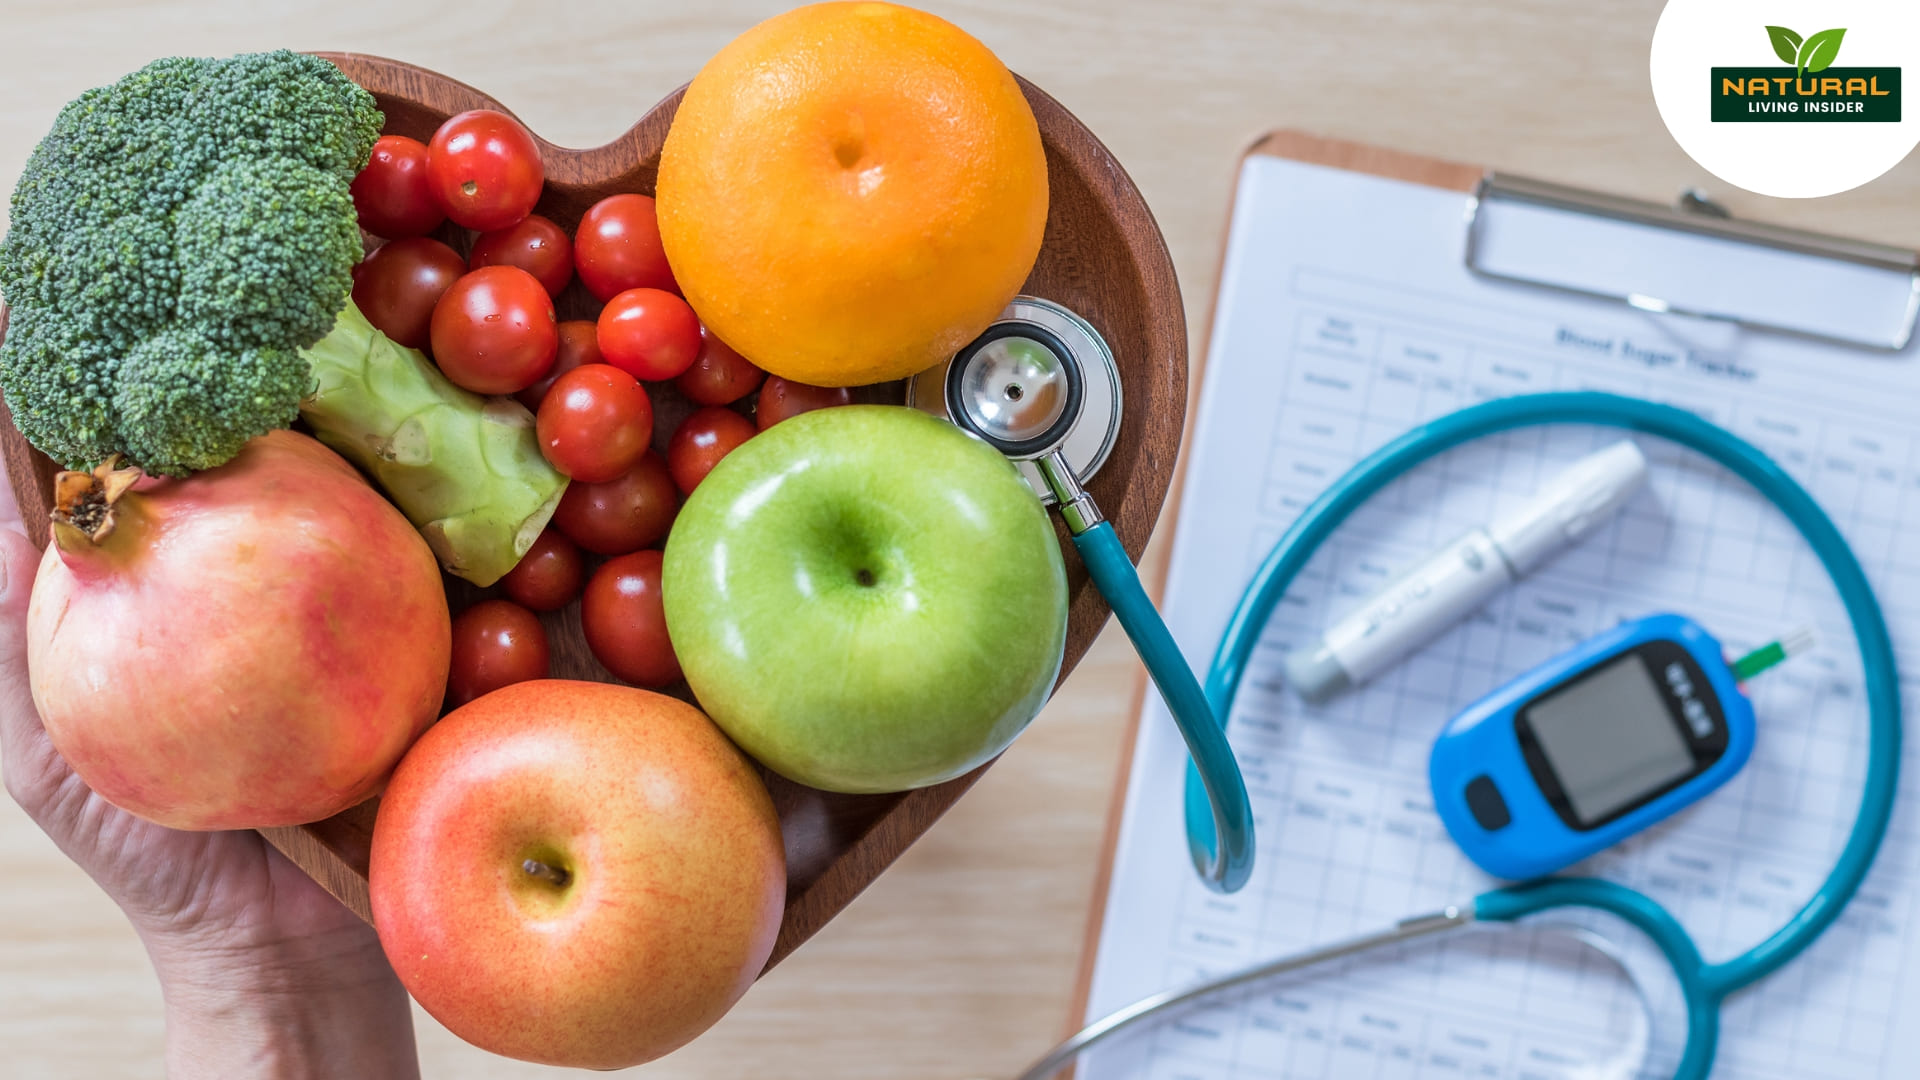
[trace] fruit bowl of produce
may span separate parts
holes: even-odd
[[[610,1068],[662,1054],[711,1024],[752,980],[826,924],[969,788],[1082,656],[1109,614],[1059,526],[999,454],[905,404],[905,379],[964,346],[1018,293],[1062,303],[1100,331],[1126,388],[1116,442],[1088,486],[1137,560],[1166,497],[1185,414],[1187,333],[1170,258],[1145,202],[1116,160],[1069,112],[948,23],[888,4],[807,7],[755,27],[609,145],[576,151],[539,140],[481,91],[402,61],[319,53],[378,109],[378,140],[347,169],[359,234],[347,311],[295,336],[300,416],[224,438],[166,427],[184,409],[244,411],[273,391],[275,348],[195,327],[192,376],[148,376],[160,340],[177,351],[189,313],[223,328],[273,307],[228,278],[286,251],[319,251],[338,222],[265,218],[251,163],[216,160],[187,203],[218,197],[227,221],[173,243],[229,276],[182,267],[176,303],[114,362],[109,412],[75,419],[58,314],[101,300],[60,290],[58,241],[33,263],[34,223],[17,220],[0,264],[16,338],[0,357],[0,450],[33,540],[49,549],[35,593],[34,690],[57,746],[109,801],[179,828],[252,827],[377,929],[410,992],[458,1033],[502,1054]],[[629,927],[581,917],[580,951],[631,938],[684,976],[651,1025],[569,1003],[578,1037],[528,1034],[425,960],[509,923],[619,905],[618,879],[666,872],[693,898],[680,914]],[[125,733],[91,659],[127,621],[133,593],[177,646],[118,661],[152,686],[170,682],[203,743],[154,749]],[[228,762],[216,743],[245,744],[247,715],[322,697],[343,703],[283,737],[272,752]],[[828,84],[775,118],[737,70],[799,56]],[[982,123],[942,146],[925,111],[976,108]],[[823,34],[832,18],[895,25],[858,54],[861,33]],[[204,386],[234,372],[233,343],[246,368],[240,409]],[[664,938],[706,941],[705,960],[661,958]],[[498,857],[507,884],[460,892]],[[49,201],[78,185],[28,169]],[[252,569],[256,542],[298,568]],[[301,623],[344,589],[369,595]],[[285,129],[241,133],[278,153]],[[409,718],[380,731],[363,718],[384,709]],[[310,762],[321,802],[293,789]],[[231,629],[212,640],[166,619]],[[273,67],[216,76],[290,80]],[[53,356],[62,381],[36,375]],[[135,272],[113,284],[140,296]]]

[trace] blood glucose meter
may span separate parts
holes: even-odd
[[[1750,757],[1755,731],[1754,711],[1718,642],[1699,625],[1681,615],[1660,614],[1623,624],[1522,675],[1464,710],[1445,727],[1430,755],[1430,778],[1436,810],[1452,837],[1473,862],[1495,877],[1519,880],[1548,875],[1648,828],[1724,784]]]

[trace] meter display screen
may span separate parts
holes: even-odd
[[[1577,681],[1531,702],[1526,710],[1526,722],[1535,743],[1558,782],[1560,792],[1582,827],[1590,828],[1696,771],[1696,756],[1650,667],[1638,650],[1624,654]]]

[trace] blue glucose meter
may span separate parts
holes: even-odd
[[[1689,618],[1662,613],[1621,625],[1528,672],[1467,708],[1448,724],[1433,747],[1429,774],[1436,808],[1453,839],[1478,866],[1498,878],[1525,880],[1553,873],[1657,823],[1719,787],[1740,770],[1752,753],[1755,714],[1717,640]]]

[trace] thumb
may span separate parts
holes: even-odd
[[[27,611],[41,555],[26,538],[12,528],[0,527],[0,768],[7,790],[30,811],[63,777],[67,768],[51,746],[33,702],[27,662]]]

